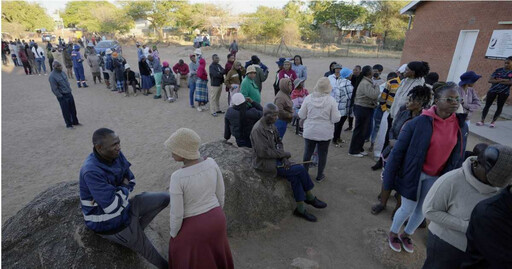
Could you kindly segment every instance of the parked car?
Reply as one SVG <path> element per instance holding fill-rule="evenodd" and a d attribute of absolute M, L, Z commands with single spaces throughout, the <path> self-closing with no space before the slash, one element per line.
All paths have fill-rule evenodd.
<path fill-rule="evenodd" d="M 110 48 L 113 52 L 116 51 L 114 52 L 122 53 L 122 48 L 118 41 L 114 40 L 105 40 L 98 42 L 95 47 L 96 53 L 99 54 L 100 54 Z"/>
<path fill-rule="evenodd" d="M 46 42 L 50 41 L 50 42 L 55 40 L 56 36 L 52 34 L 47 33 L 43 33 L 45 34 L 42 34 L 42 42 Z"/>

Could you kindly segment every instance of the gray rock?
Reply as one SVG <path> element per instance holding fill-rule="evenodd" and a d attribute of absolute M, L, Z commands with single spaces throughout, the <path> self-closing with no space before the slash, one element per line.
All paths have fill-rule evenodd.
<path fill-rule="evenodd" d="M 67 182 L 58 184 L 44 191 L 14 216 L 5 222 L 2 231 L 2 268 L 89 268 L 145 268 L 147 264 L 144 259 L 125 247 L 107 241 L 86 228 L 81 211 L 78 193 L 79 187 L 78 182 Z M 147 233 L 152 229 L 146 229 Z"/>
<path fill-rule="evenodd" d="M 214 158 L 220 168 L 224 178 L 226 192 L 225 193 L 225 202 L 224 211 L 227 218 L 228 234 L 230 235 L 252 231 L 268 227 L 271 224 L 275 224 L 293 211 L 295 203 L 289 182 L 283 178 L 273 178 L 256 172 L 252 167 L 252 149 L 244 148 L 239 148 L 234 145 L 227 144 L 222 141 L 217 141 L 201 145 L 200 150 L 202 156 Z"/>

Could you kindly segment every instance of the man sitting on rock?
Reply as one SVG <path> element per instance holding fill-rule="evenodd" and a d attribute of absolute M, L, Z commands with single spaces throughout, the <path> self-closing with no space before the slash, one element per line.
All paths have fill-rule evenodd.
<path fill-rule="evenodd" d="M 168 263 L 156 250 L 143 231 L 160 211 L 168 206 L 170 199 L 168 192 L 155 193 L 145 192 L 128 200 L 129 193 L 133 191 L 135 184 L 134 174 L 130 170 L 130 164 L 120 150 L 120 140 L 113 130 L 102 128 L 94 132 L 92 140 L 94 146 L 93 151 L 86 159 L 80 171 L 80 195 L 82 212 L 84 216 L 86 226 L 104 238 L 127 247 L 137 252 L 158 268 L 168 268 Z"/>
<path fill-rule="evenodd" d="M 291 154 L 285 151 L 277 130 L 274 124 L 277 120 L 279 111 L 276 105 L 269 103 L 263 108 L 263 116 L 254 126 L 251 132 L 250 139 L 252 143 L 255 155 L 253 162 L 253 166 L 256 170 L 278 176 L 285 177 L 291 184 L 297 206 L 293 214 L 312 222 L 316 222 L 317 218 L 305 210 L 304 202 L 316 208 L 324 208 L 328 205 L 314 196 L 311 191 L 314 185 L 309 175 L 303 165 L 293 163 L 289 161 Z"/>

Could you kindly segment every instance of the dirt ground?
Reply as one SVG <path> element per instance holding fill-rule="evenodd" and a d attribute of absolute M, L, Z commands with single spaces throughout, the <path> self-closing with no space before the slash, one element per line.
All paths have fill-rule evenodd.
<path fill-rule="evenodd" d="M 199 112 L 190 108 L 188 104 L 188 89 L 181 87 L 179 100 L 173 104 L 140 95 L 127 97 L 107 90 L 103 84 L 94 85 L 88 66 L 85 72 L 90 87 L 78 89 L 74 79 L 70 79 L 79 119 L 83 125 L 71 130 L 66 129 L 57 100 L 50 90 L 47 76 L 26 76 L 21 68 L 11 66 L 2 68 L 2 223 L 12 216 L 38 194 L 49 186 L 61 182 L 78 180 L 79 170 L 84 160 L 92 150 L 91 138 L 93 131 L 101 127 L 112 128 L 120 137 L 123 152 L 131 163 L 137 182 L 135 194 L 145 191 L 164 191 L 168 190 L 170 174 L 178 168 L 162 145 L 173 131 L 181 127 L 187 127 L 195 130 L 205 143 L 223 138 L 223 117 L 214 118 L 207 112 Z M 374 250 L 385 247 L 369 244 L 368 231 L 389 230 L 392 200 L 387 210 L 377 216 L 370 215 L 370 206 L 376 202 L 376 196 L 380 188 L 380 173 L 369 170 L 374 162 L 368 157 L 357 159 L 347 156 L 348 143 L 341 148 L 330 147 L 325 181 L 316 185 L 314 193 L 330 205 L 324 210 L 311 210 L 320 220 L 316 223 L 309 223 L 289 215 L 280 224 L 264 230 L 230 238 L 236 268 L 288 268 L 297 256 L 318 262 L 321 268 L 380 268 L 385 267 Z M 399 63 L 397 59 L 351 58 L 304 58 L 304 62 L 308 69 L 307 89 L 312 90 L 317 79 L 327 71 L 329 63 L 333 60 L 351 68 L 356 64 L 363 65 L 380 63 L 385 67 L 384 74 L 396 69 Z M 273 101 L 273 82 L 276 69 L 275 58 L 259 55 L 271 71 L 269 78 L 264 84 L 262 103 Z M 180 59 L 188 60 L 188 55 L 193 51 L 191 47 L 160 48 L 161 59 L 174 64 Z M 300 160 L 304 149 L 303 138 L 297 137 L 290 127 L 284 139 L 285 147 L 291 151 L 295 159 Z M 150 226 L 167 239 L 169 232 L 169 212 L 166 208 Z M 123 47 L 124 55 L 130 65 L 138 72 L 135 47 Z M 221 55 L 221 64 L 225 63 L 227 50 L 206 48 L 202 50 L 209 64 L 213 52 Z M 417 245 L 423 246 L 427 232 L 423 228 L 414 237 Z M 241 51 L 237 57 L 246 62 L 253 53 L 249 51 Z M 405 258 L 403 267 L 415 268 L 407 263 L 407 253 L 396 254 L 397 259 Z M 221 108 L 227 110 L 227 96 L 224 91 L 221 97 Z M 167 242 L 158 242 L 161 253 L 167 253 Z M 480 141 L 470 136 L 469 148 Z M 343 137 L 349 144 L 351 133 L 344 132 Z M 314 168 L 310 173 L 316 176 Z M 377 238 L 385 244 L 384 238 Z"/>

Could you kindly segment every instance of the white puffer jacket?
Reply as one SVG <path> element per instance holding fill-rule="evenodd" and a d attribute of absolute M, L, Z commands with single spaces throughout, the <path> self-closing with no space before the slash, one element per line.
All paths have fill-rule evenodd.
<path fill-rule="evenodd" d="M 326 141 L 333 138 L 334 128 L 335 123 L 339 122 L 341 115 L 338 109 L 338 104 L 334 98 L 328 94 L 320 94 L 315 92 L 315 93 L 308 95 L 305 99 L 298 113 L 301 119 L 305 119 L 304 126 L 303 137 L 310 140 L 321 141 Z"/>

